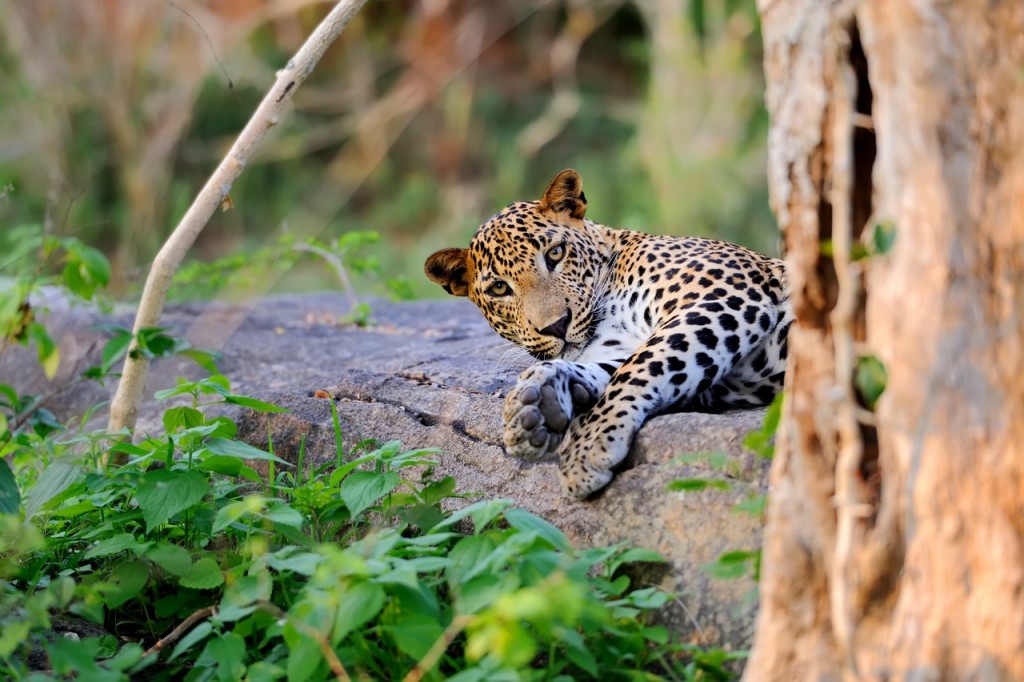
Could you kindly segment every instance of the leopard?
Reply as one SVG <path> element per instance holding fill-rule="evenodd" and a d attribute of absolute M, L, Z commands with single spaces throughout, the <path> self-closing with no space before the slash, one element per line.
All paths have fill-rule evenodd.
<path fill-rule="evenodd" d="M 556 452 L 562 491 L 583 500 L 608 485 L 627 457 L 638 431 L 649 417 L 672 411 L 720 412 L 770 404 L 784 385 L 789 329 L 794 319 L 784 261 L 738 245 L 705 237 L 657 235 L 606 226 L 585 218 L 588 203 L 579 172 L 567 168 L 556 175 L 539 200 L 513 202 L 478 227 L 467 248 L 455 247 L 435 251 L 424 263 L 425 276 L 453 296 L 468 297 L 497 334 L 526 351 L 536 362 L 524 370 L 504 398 L 502 439 L 508 455 L 532 461 Z"/>

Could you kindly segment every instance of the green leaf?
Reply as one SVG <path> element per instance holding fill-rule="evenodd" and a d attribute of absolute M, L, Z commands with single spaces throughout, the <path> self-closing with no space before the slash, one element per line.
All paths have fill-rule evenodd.
<path fill-rule="evenodd" d="M 353 518 L 363 511 L 371 506 L 382 497 L 396 488 L 400 482 L 400 475 L 395 472 L 389 472 L 379 473 L 363 471 L 354 471 L 343 480 L 339 489 L 339 495 L 350 511 Z"/>
<path fill-rule="evenodd" d="M 220 354 L 214 351 L 210 351 L 192 348 L 187 348 L 177 350 L 177 355 L 189 358 L 195 362 L 202 368 L 211 374 L 219 374 L 219 370 L 215 362 L 222 357 Z"/>
<path fill-rule="evenodd" d="M 676 463 L 688 465 L 693 464 L 701 464 L 715 470 L 724 470 L 728 468 L 731 462 L 729 456 L 722 452 L 714 451 L 706 452 L 694 452 L 681 455 L 674 460 Z"/>
<path fill-rule="evenodd" d="M 884 364 L 873 355 L 859 357 L 855 372 L 854 382 L 859 394 L 867 408 L 873 410 L 878 400 L 885 390 L 887 382 L 887 371 Z"/>
<path fill-rule="evenodd" d="M 110 264 L 105 256 L 95 248 L 83 245 L 78 245 L 74 250 L 81 274 L 96 288 L 105 287 L 109 282 L 111 274 Z"/>
<path fill-rule="evenodd" d="M 599 676 L 599 671 L 597 659 L 589 650 L 582 646 L 566 646 L 565 652 L 567 657 L 571 662 L 584 671 L 592 678 L 597 679 Z"/>
<path fill-rule="evenodd" d="M 650 563 L 665 563 L 666 559 L 656 551 L 644 548 L 630 548 L 615 558 L 611 563 L 609 567 L 613 574 L 618 568 L 624 564 L 641 562 Z"/>
<path fill-rule="evenodd" d="M 445 498 L 451 497 L 455 495 L 456 482 L 453 476 L 446 476 L 445 478 L 434 482 L 424 487 L 420 494 L 424 502 L 429 505 L 436 504 Z"/>
<path fill-rule="evenodd" d="M 300 512 L 286 504 L 281 503 L 274 506 L 265 513 L 264 517 L 274 523 L 299 529 L 303 527 L 304 517 Z"/>
<path fill-rule="evenodd" d="M 443 632 L 444 628 L 436 619 L 428 615 L 415 612 L 403 612 L 398 617 L 398 624 L 384 628 L 399 649 L 415 661 L 423 658 Z"/>
<path fill-rule="evenodd" d="M 698 491 L 712 488 L 722 490 L 729 490 L 730 484 L 726 481 L 715 479 L 709 479 L 689 478 L 687 479 L 677 479 L 670 482 L 665 488 L 670 491 Z"/>
<path fill-rule="evenodd" d="M 237 458 L 218 455 L 203 457 L 203 459 L 195 465 L 200 469 L 228 476 L 234 477 L 238 476 L 254 482 L 260 482 L 261 478 L 253 469 L 244 465 L 243 461 Z"/>
<path fill-rule="evenodd" d="M 121 533 L 105 539 L 99 542 L 90 549 L 84 554 L 84 558 L 88 559 L 100 557 L 104 557 L 130 550 L 143 550 L 150 546 L 149 542 L 141 541 L 134 536 L 128 533 Z"/>
<path fill-rule="evenodd" d="M 781 414 L 784 397 L 784 393 L 778 393 L 767 409 L 762 427 L 747 434 L 742 441 L 743 446 L 752 451 L 759 457 L 770 459 L 774 454 L 774 442 L 779 423 L 781 419 Z"/>
<path fill-rule="evenodd" d="M 177 657 L 208 636 L 212 631 L 212 624 L 207 620 L 198 624 L 181 639 L 171 654 L 169 660 L 172 661 Z"/>
<path fill-rule="evenodd" d="M 95 682 L 113 682 L 122 678 L 119 674 L 103 670 L 96 665 L 101 644 L 100 637 L 89 637 L 80 641 L 58 637 L 46 645 L 53 671 L 62 677 L 66 675 L 74 675 L 79 679 L 97 680 Z"/>
<path fill-rule="evenodd" d="M 105 667 L 115 670 L 124 671 L 132 667 L 142 659 L 144 651 L 138 644 L 133 643 L 129 643 L 122 646 L 113 657 L 104 662 Z"/>
<path fill-rule="evenodd" d="M 267 460 L 286 465 L 291 466 L 288 462 L 268 452 L 261 450 L 242 442 L 216 437 L 208 440 L 203 446 L 210 451 L 219 455 L 240 458 L 246 460 Z"/>
<path fill-rule="evenodd" d="M 887 221 L 883 221 L 875 224 L 872 234 L 872 245 L 874 252 L 880 255 L 887 254 L 891 249 L 896 239 L 896 229 L 893 223 Z"/>
<path fill-rule="evenodd" d="M 460 582 L 455 586 L 457 599 L 458 613 L 463 614 L 474 614 L 491 605 L 501 596 L 514 590 L 520 585 L 516 576 L 508 572 L 496 572 L 478 575 L 468 581 Z"/>
<path fill-rule="evenodd" d="M 164 327 L 147 327 L 139 330 L 136 336 L 138 352 L 150 359 L 162 357 L 172 354 L 181 348 L 183 342 L 167 334 L 170 328 Z"/>
<path fill-rule="evenodd" d="M 204 557 L 195 562 L 189 574 L 179 579 L 179 584 L 184 587 L 203 590 L 216 588 L 224 583 L 224 578 L 223 573 L 215 560 L 210 557 Z"/>
<path fill-rule="evenodd" d="M 491 556 L 496 548 L 495 540 L 488 534 L 483 534 L 465 537 L 457 542 L 449 552 L 448 557 L 452 562 L 452 567 L 448 573 L 449 581 L 454 585 L 464 582 L 473 574 L 487 568 L 485 564 L 486 559 Z"/>
<path fill-rule="evenodd" d="M 281 572 L 288 571 L 311 577 L 316 571 L 317 566 L 324 560 L 322 555 L 310 552 L 300 552 L 292 553 L 282 556 L 283 550 L 275 555 L 266 555 L 267 565 L 276 571 Z"/>
<path fill-rule="evenodd" d="M 704 569 L 713 577 L 720 579 L 733 579 L 742 577 L 752 570 L 756 579 L 759 568 L 760 551 L 734 550 L 723 554 L 714 562 L 705 565 Z"/>
<path fill-rule="evenodd" d="M 386 594 L 384 588 L 379 584 L 367 582 L 358 582 L 345 589 L 341 596 L 341 603 L 335 615 L 334 624 L 331 634 L 331 641 L 333 646 L 337 647 L 348 634 L 356 630 L 377 616 L 383 608 L 386 600 Z"/>
<path fill-rule="evenodd" d="M 223 530 L 239 519 L 248 514 L 256 512 L 260 512 L 264 509 L 265 501 L 262 497 L 250 496 L 244 499 L 229 503 L 219 509 L 215 517 L 212 527 L 212 532 L 217 533 Z"/>
<path fill-rule="evenodd" d="M 175 576 L 187 576 L 192 570 L 192 560 L 190 552 L 185 548 L 167 541 L 160 541 L 146 551 L 145 557 L 152 561 L 162 569 Z"/>
<path fill-rule="evenodd" d="M 276 405 L 247 396 L 229 394 L 224 397 L 224 402 L 249 408 L 259 412 L 274 413 L 285 413 L 290 411 L 286 408 L 280 407 Z"/>
<path fill-rule="evenodd" d="M 296 628 L 288 621 L 283 629 L 282 634 L 288 649 L 288 658 L 286 666 L 288 682 L 303 682 L 307 680 L 315 679 L 314 674 L 323 661 L 323 656 L 318 645 L 307 635 Z"/>
<path fill-rule="evenodd" d="M 197 471 L 164 470 L 146 471 L 136 493 L 136 498 L 149 531 L 169 520 L 174 515 L 195 505 L 201 501 L 209 490 L 209 482 L 205 475 Z"/>
<path fill-rule="evenodd" d="M 135 597 L 141 592 L 149 578 L 148 570 L 145 564 L 140 561 L 134 560 L 117 565 L 109 579 L 96 588 L 105 596 L 106 606 L 111 609 L 115 609 Z"/>
<path fill-rule="evenodd" d="M 30 633 L 34 628 L 33 623 L 28 620 L 21 620 L 11 619 L 5 621 L 4 625 L 0 630 L 0 656 L 4 659 L 8 659 L 14 651 L 28 641 Z"/>
<path fill-rule="evenodd" d="M 21 499 L 16 479 L 6 459 L 0 459 L 0 514 L 16 514 L 19 509 Z M 0 415 L 1 420 L 4 415 Z M 4 429 L 0 429 L 1 434 Z"/>
<path fill-rule="evenodd" d="M 527 511 L 516 508 L 511 508 L 504 511 L 504 516 L 509 525 L 518 530 L 524 532 L 532 531 L 555 548 L 567 552 L 572 551 L 572 546 L 562 531 L 547 521 Z"/>
<path fill-rule="evenodd" d="M 55 376 L 59 366 L 60 358 L 60 350 L 43 324 L 32 322 L 26 326 L 27 336 L 36 344 L 39 362 L 47 379 L 52 380 Z"/>
<path fill-rule="evenodd" d="M 126 353 L 132 341 L 133 337 L 130 330 L 125 329 L 124 332 L 110 339 L 105 345 L 102 351 L 101 360 L 101 372 L 104 376 L 109 372 L 116 362 L 120 360 Z"/>
<path fill-rule="evenodd" d="M 29 491 L 25 504 L 25 516 L 26 520 L 30 519 L 48 502 L 64 491 L 80 476 L 82 469 L 75 459 L 69 458 L 62 458 L 51 462 L 42 472 L 36 482 Z"/>
<path fill-rule="evenodd" d="M 430 529 L 430 533 L 438 532 L 454 525 L 464 518 L 469 517 L 473 519 L 475 532 L 480 533 L 492 521 L 505 510 L 512 506 L 511 501 L 498 499 L 496 500 L 481 500 L 453 513 L 442 522 Z"/>
<path fill-rule="evenodd" d="M 765 513 L 767 501 L 767 495 L 762 493 L 748 496 L 748 497 L 734 505 L 734 510 L 743 513 L 758 517 L 762 517 Z"/>
<path fill-rule="evenodd" d="M 244 576 L 227 586 L 216 615 L 216 620 L 222 623 L 236 621 L 252 613 L 257 607 L 256 602 L 270 600 L 272 592 L 272 581 L 269 573 L 264 568 L 253 574 Z"/>
<path fill-rule="evenodd" d="M 184 406 L 167 409 L 163 415 L 163 423 L 166 432 L 174 432 L 182 428 L 187 429 L 205 425 L 205 417 L 203 413 L 191 407 Z"/>
<path fill-rule="evenodd" d="M 217 671 L 217 679 L 226 682 L 243 679 L 245 668 L 244 661 L 246 657 L 245 639 L 237 634 L 230 632 L 210 639 L 195 663 L 196 667 L 215 667 Z"/>

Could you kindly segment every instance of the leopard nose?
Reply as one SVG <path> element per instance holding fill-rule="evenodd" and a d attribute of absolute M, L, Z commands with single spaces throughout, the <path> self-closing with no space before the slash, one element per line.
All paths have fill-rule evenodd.
<path fill-rule="evenodd" d="M 555 337 L 564 340 L 568 331 L 569 325 L 571 321 L 571 311 L 555 322 L 542 329 L 538 330 L 540 334 Z"/>

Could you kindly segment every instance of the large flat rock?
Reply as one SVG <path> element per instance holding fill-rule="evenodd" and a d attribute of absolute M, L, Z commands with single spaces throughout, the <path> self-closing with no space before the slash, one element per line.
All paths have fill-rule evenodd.
<path fill-rule="evenodd" d="M 345 323 L 346 298 L 333 294 L 273 296 L 250 305 L 194 304 L 172 307 L 163 319 L 197 346 L 222 351 L 221 367 L 237 391 L 289 407 L 289 414 L 238 414 L 242 436 L 261 447 L 272 432 L 276 453 L 295 462 L 302 439 L 311 466 L 335 460 L 335 442 L 330 400 L 311 398 L 312 391 L 324 391 L 336 400 L 346 447 L 365 439 L 400 440 L 405 448 L 439 448 L 437 474 L 454 476 L 461 491 L 508 499 L 558 525 L 578 547 L 622 543 L 657 550 L 669 563 L 636 571 L 633 580 L 659 584 L 679 595 L 662 615 L 667 624 L 698 641 L 734 648 L 746 648 L 751 641 L 755 606 L 750 579 L 723 581 L 710 578 L 702 567 L 726 551 L 760 546 L 760 521 L 734 511 L 737 502 L 765 490 L 768 465 L 741 447 L 741 438 L 762 423 L 763 411 L 740 411 L 722 415 L 674 414 L 655 417 L 643 428 L 626 463 L 609 487 L 588 501 L 578 501 L 561 495 L 554 461 L 527 464 L 507 457 L 501 448 L 501 408 L 504 394 L 525 364 L 519 354 L 490 330 L 477 310 L 465 300 L 427 301 L 399 304 L 374 302 L 374 323 L 364 328 Z M 55 300 L 49 324 L 64 353 L 56 381 L 46 382 L 23 349 L 13 349 L 0 359 L 0 381 L 51 395 L 48 406 L 64 418 L 106 397 L 110 389 L 73 381 L 83 368 L 97 363 L 104 336 L 90 327 L 99 320 L 131 325 L 129 315 L 70 309 Z M 146 394 L 173 385 L 175 376 L 200 376 L 190 361 L 175 359 L 155 363 Z M 729 478 L 730 489 L 670 493 L 665 486 L 676 478 Z M 680 454 L 723 453 L 730 459 L 725 473 L 698 462 L 678 463 Z M 140 429 L 159 429 L 158 409 L 150 402 L 142 412 Z"/>

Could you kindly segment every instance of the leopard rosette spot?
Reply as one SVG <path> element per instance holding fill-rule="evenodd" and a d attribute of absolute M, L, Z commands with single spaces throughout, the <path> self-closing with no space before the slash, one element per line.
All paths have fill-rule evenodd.
<path fill-rule="evenodd" d="M 563 490 L 582 498 L 610 482 L 613 468 L 627 456 L 636 433 L 648 417 L 672 409 L 713 411 L 767 405 L 782 388 L 786 362 L 788 331 L 793 319 L 784 263 L 733 244 L 695 237 L 668 237 L 610 228 L 586 219 L 587 200 L 579 174 L 569 169 L 557 175 L 539 201 L 513 203 L 482 224 L 467 248 L 447 248 L 432 255 L 425 264 L 426 275 L 453 295 L 467 296 L 479 307 L 495 331 L 542 361 L 524 372 L 506 398 L 504 441 L 509 454 L 531 460 L 558 451 Z"/>

